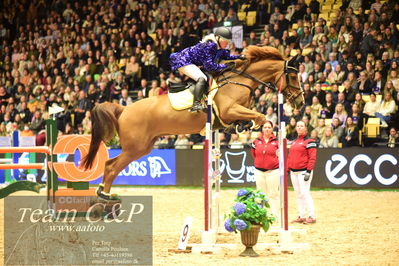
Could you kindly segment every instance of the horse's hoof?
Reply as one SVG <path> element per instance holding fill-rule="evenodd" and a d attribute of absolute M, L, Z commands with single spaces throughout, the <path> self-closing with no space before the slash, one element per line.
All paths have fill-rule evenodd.
<path fill-rule="evenodd" d="M 245 129 L 243 126 L 244 125 L 239 124 L 237 126 L 236 124 L 235 130 L 237 134 L 239 134 L 244 133 Z"/>
<path fill-rule="evenodd" d="M 257 125 L 252 119 L 250 122 L 251 126 L 250 124 L 250 130 L 256 130 L 260 128 L 260 125 Z"/>
<path fill-rule="evenodd" d="M 96 193 L 98 197 L 107 201 L 120 201 L 120 199 L 119 195 L 115 194 L 112 194 L 104 192 L 104 188 L 103 184 L 100 184 L 96 191 Z"/>

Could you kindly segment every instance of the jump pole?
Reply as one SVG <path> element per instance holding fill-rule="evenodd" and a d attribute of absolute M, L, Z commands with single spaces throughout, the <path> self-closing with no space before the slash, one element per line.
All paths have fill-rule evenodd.
<path fill-rule="evenodd" d="M 205 127 L 206 135 L 205 133 L 204 150 L 204 173 L 203 177 L 204 181 L 204 230 L 202 234 L 202 244 L 215 244 L 218 231 L 222 224 L 219 205 L 220 199 L 220 182 L 221 178 L 220 167 L 220 158 L 221 154 L 220 150 L 219 131 L 212 131 L 212 108 L 213 94 L 212 92 L 208 95 L 207 102 L 207 121 Z"/>
<path fill-rule="evenodd" d="M 287 139 L 285 138 L 286 134 L 285 130 L 286 124 L 283 118 L 284 110 L 283 106 L 284 102 L 284 98 L 282 92 L 278 89 L 278 126 L 279 130 L 278 132 L 279 154 L 280 189 L 280 222 L 281 227 L 279 231 L 279 242 L 277 246 L 272 245 L 272 251 L 277 253 L 284 252 L 293 253 L 294 250 L 307 248 L 310 246 L 306 243 L 292 243 L 292 232 L 295 231 L 303 232 L 303 230 L 293 229 L 289 229 L 288 212 L 288 180 L 287 151 Z"/>

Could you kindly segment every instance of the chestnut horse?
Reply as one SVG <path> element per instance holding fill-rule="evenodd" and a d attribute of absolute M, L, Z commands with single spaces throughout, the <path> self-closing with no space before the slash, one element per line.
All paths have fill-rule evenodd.
<path fill-rule="evenodd" d="M 116 132 L 119 136 L 122 151 L 120 155 L 106 162 L 103 181 L 98 190 L 99 196 L 105 199 L 113 199 L 110 190 L 113 182 L 117 175 L 131 162 L 149 153 L 153 148 L 154 142 L 161 136 L 166 135 L 189 134 L 199 133 L 205 126 L 207 116 L 205 112 L 191 113 L 187 110 L 176 111 L 172 108 L 167 95 L 162 95 L 154 97 L 146 98 L 125 107 L 114 103 L 104 103 L 96 105 L 91 111 L 92 125 L 92 137 L 88 155 L 83 159 L 82 164 L 85 169 L 90 168 L 92 164 L 101 142 L 110 140 Z M 295 64 L 296 58 L 286 62 L 276 48 L 250 46 L 243 52 L 247 59 L 243 61 L 236 60 L 236 70 L 228 71 L 216 77 L 219 89 L 213 100 L 219 109 L 219 118 L 225 124 L 231 124 L 237 121 L 254 121 L 256 126 L 261 126 L 266 122 L 264 114 L 248 109 L 251 101 L 253 90 L 261 84 L 269 82 L 277 85 L 287 99 L 295 106 L 299 108 L 304 104 L 303 94 L 300 88 Z"/>

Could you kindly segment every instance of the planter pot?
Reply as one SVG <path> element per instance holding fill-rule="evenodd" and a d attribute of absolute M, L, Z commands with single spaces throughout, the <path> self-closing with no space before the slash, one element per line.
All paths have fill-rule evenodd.
<path fill-rule="evenodd" d="M 258 236 L 260 231 L 260 225 L 252 225 L 251 229 L 249 230 L 240 231 L 241 235 L 241 239 L 242 243 L 246 248 L 240 255 L 240 256 L 244 256 L 255 257 L 260 256 L 253 250 L 253 246 L 255 246 L 258 240 Z"/>

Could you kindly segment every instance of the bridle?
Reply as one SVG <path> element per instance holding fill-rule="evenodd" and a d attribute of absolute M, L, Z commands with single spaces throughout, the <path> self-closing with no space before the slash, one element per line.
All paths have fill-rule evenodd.
<path fill-rule="evenodd" d="M 231 75 L 226 77 L 224 71 L 222 74 L 222 78 L 216 80 L 218 84 L 218 89 L 228 84 L 231 84 L 243 86 L 247 88 L 251 91 L 251 95 L 255 94 L 254 93 L 254 88 L 246 84 L 230 80 L 234 77 L 239 76 L 244 77 L 265 86 L 269 88 L 273 91 L 279 90 L 281 92 L 285 90 L 289 87 L 296 89 L 303 90 L 301 88 L 290 83 L 288 74 L 293 73 L 297 74 L 299 72 L 298 69 L 292 66 L 288 66 L 290 61 L 285 61 L 284 66 L 284 70 L 276 81 L 277 83 L 281 80 L 280 88 L 278 90 L 276 86 L 273 82 L 266 82 L 259 79 L 245 72 L 249 66 L 249 60 L 246 61 L 245 66 L 242 70 L 232 69 L 225 72 L 231 72 L 236 75 Z M 282 86 L 283 81 L 282 78 L 285 74 L 286 85 L 283 89 Z M 301 94 L 299 94 L 293 99 L 296 99 Z"/>
<path fill-rule="evenodd" d="M 299 70 L 298 69 L 294 67 L 289 65 L 289 61 L 285 61 L 284 66 L 284 70 L 283 72 L 277 80 L 277 84 L 281 79 L 280 90 L 279 88 L 280 92 L 281 92 L 290 87 L 301 91 L 302 90 L 301 87 L 297 86 L 294 85 L 289 82 L 289 74 L 291 73 L 298 74 Z M 282 80 L 281 80 L 283 74 L 285 74 L 286 84 L 285 88 L 283 90 L 282 85 Z"/>

